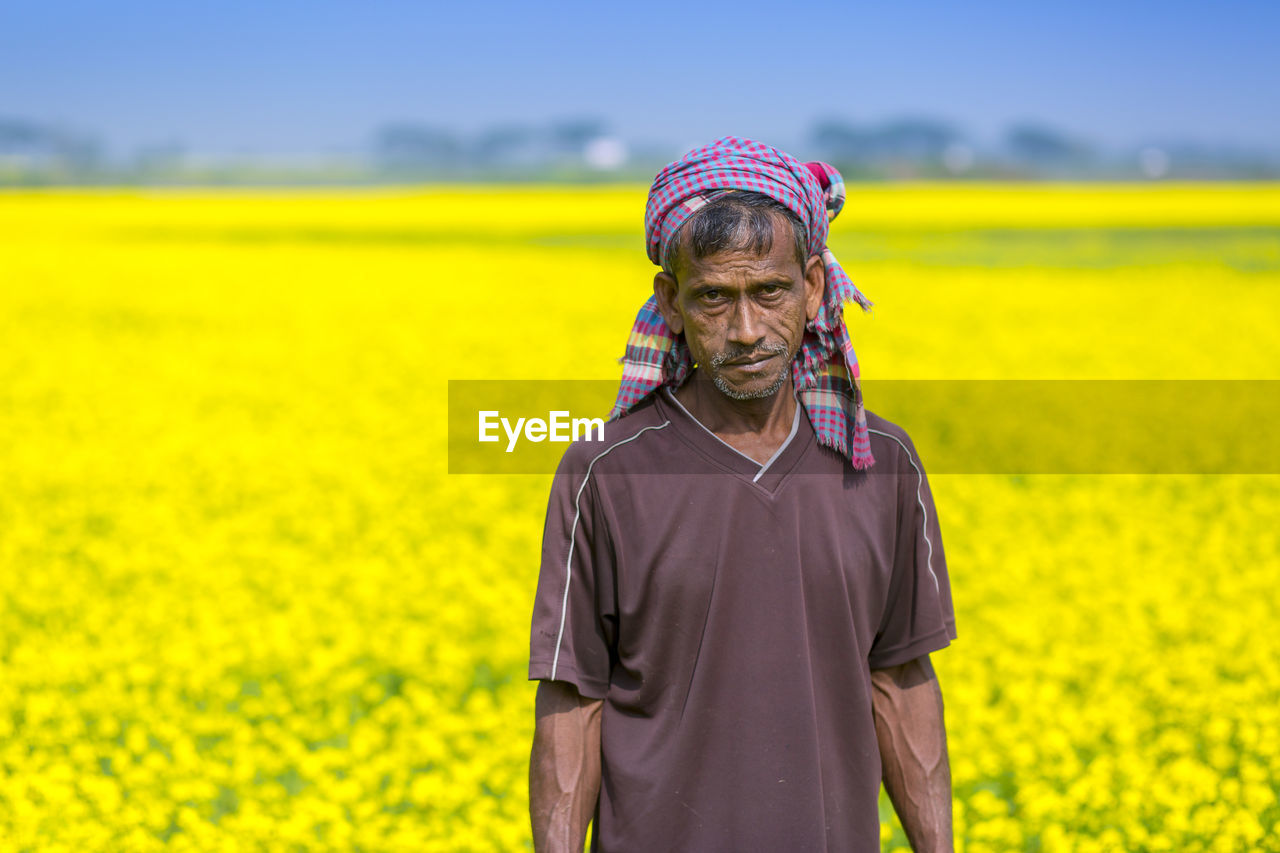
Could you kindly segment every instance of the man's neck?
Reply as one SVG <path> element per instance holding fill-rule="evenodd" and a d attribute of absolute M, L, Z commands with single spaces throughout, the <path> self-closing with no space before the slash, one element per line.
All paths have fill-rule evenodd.
<path fill-rule="evenodd" d="M 789 374 L 782 387 L 771 397 L 746 400 L 735 400 L 718 389 L 700 367 L 673 395 L 701 423 L 723 441 L 761 464 L 767 461 L 786 440 L 792 429 L 797 407 L 792 380 Z"/>

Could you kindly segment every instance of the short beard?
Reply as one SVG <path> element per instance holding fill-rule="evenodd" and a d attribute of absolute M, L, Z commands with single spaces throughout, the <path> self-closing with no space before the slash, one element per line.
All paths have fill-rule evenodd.
<path fill-rule="evenodd" d="M 727 361 L 758 353 L 768 353 L 778 355 L 786 355 L 790 352 L 784 343 L 762 345 L 748 349 L 731 350 L 718 353 L 712 357 L 710 363 L 712 380 L 718 390 L 731 399 L 740 401 L 769 398 L 777 394 L 786 382 L 795 354 L 791 353 L 786 365 L 780 369 L 776 380 L 768 387 L 753 391 L 741 391 L 733 388 L 719 372 L 719 368 Z"/>

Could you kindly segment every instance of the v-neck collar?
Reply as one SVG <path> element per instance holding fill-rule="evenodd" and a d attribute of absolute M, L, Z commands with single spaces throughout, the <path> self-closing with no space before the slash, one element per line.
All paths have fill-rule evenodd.
<path fill-rule="evenodd" d="M 694 447 L 720 465 L 769 491 L 773 491 L 812 442 L 814 432 L 802 405 L 797 401 L 795 414 L 789 435 L 771 457 L 762 464 L 733 447 L 718 436 L 693 415 L 665 385 L 658 394 L 659 402 L 671 413 L 669 419 L 678 432 Z"/>

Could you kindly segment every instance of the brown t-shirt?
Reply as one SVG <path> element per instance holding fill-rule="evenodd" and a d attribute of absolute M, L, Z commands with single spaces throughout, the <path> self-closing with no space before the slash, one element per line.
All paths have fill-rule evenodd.
<path fill-rule="evenodd" d="M 881 767 L 872 713 L 870 670 L 896 665 L 945 647 L 957 636 L 935 505 L 921 464 L 904 430 L 867 412 L 875 464 L 869 472 L 855 471 L 843 456 L 818 444 L 807 416 L 799 406 L 791 437 L 764 467 L 722 442 L 663 390 L 605 429 L 605 441 L 577 442 L 567 450 L 552 485 L 533 617 L 529 678 L 568 681 L 585 697 L 602 698 L 602 782 L 591 845 L 592 851 L 878 851 Z"/>

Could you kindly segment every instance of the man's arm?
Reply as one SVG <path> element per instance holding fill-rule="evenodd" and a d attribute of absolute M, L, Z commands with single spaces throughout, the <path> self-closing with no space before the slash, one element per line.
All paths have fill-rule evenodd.
<path fill-rule="evenodd" d="M 536 699 L 536 723 L 530 765 L 530 811 L 535 851 L 539 853 L 582 853 L 588 826 L 595 812 L 600 786 L 600 718 L 603 700 L 583 698 L 574 686 L 563 681 L 539 681 Z"/>
<path fill-rule="evenodd" d="M 953 850 L 951 785 L 946 743 L 941 689 L 929 659 L 926 655 L 901 665 L 871 671 L 874 719 L 882 764 L 884 784 L 913 849 L 919 853 L 949 852 Z"/>

